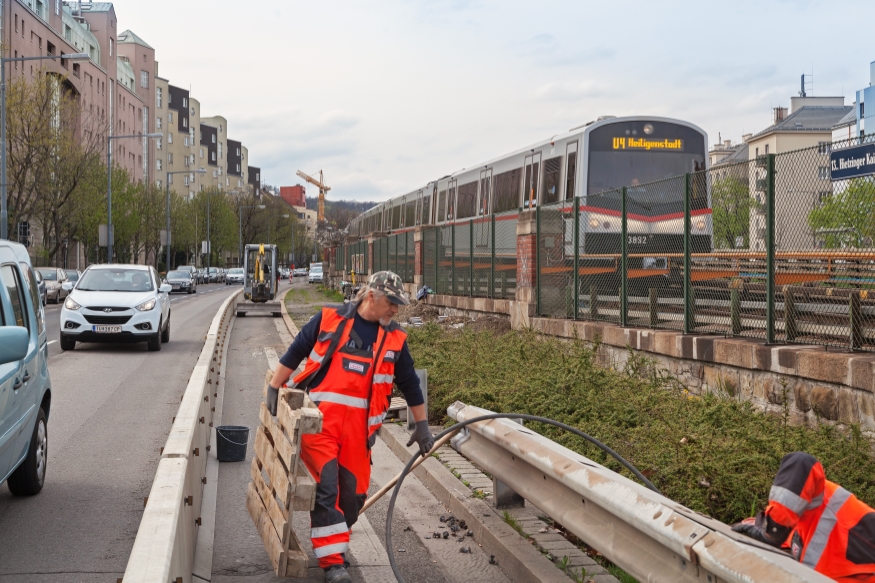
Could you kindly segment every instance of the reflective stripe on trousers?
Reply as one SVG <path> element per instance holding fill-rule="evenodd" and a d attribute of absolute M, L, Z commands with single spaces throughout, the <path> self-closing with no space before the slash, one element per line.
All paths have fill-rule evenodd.
<path fill-rule="evenodd" d="M 849 492 L 843 488 L 839 487 L 833 493 L 818 521 L 814 534 L 806 547 L 804 556 L 802 562 L 807 565 L 813 568 L 818 564 L 825 550 L 831 534 L 837 522 L 837 514 L 840 509 L 851 496 Z"/>
<path fill-rule="evenodd" d="M 311 528 L 311 538 L 327 537 L 331 535 L 345 533 L 349 531 L 349 528 L 345 521 L 332 525 L 328 526 Z"/>
<path fill-rule="evenodd" d="M 348 550 L 348 543 L 344 542 L 345 543 L 338 543 L 313 548 L 314 554 L 317 559 L 333 554 L 344 553 Z"/>
<path fill-rule="evenodd" d="M 328 402 L 345 405 L 356 408 L 364 409 L 368 409 L 368 400 L 364 398 L 353 397 L 348 395 L 326 391 L 310 391 L 309 396 L 313 402 Z"/>
<path fill-rule="evenodd" d="M 382 424 L 388 412 L 384 412 L 383 414 L 376 416 L 369 417 L 368 422 L 368 427 L 372 427 L 376 425 Z"/>
<path fill-rule="evenodd" d="M 770 490 L 769 496 L 769 500 L 779 503 L 800 516 L 807 510 L 812 510 L 817 508 L 822 504 L 823 498 L 823 494 L 818 495 L 810 502 L 806 501 L 804 498 L 785 488 L 773 485 Z"/>

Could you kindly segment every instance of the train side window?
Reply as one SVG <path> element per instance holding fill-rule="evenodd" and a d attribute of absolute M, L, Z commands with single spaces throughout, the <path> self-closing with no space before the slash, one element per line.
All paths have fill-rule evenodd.
<path fill-rule="evenodd" d="M 417 210 L 418 202 L 417 198 L 411 197 L 410 201 L 406 203 L 405 209 L 404 226 L 407 227 L 413 227 L 416 223 Z"/>
<path fill-rule="evenodd" d="M 520 204 L 520 188 L 522 172 L 522 168 L 518 168 L 495 175 L 493 189 L 493 213 L 495 214 L 519 208 Z"/>
<path fill-rule="evenodd" d="M 431 208 L 431 196 L 432 195 L 428 194 L 423 197 L 422 201 L 421 218 L 421 224 L 430 224 Z"/>
<path fill-rule="evenodd" d="M 457 218 L 462 219 L 471 217 L 475 215 L 477 191 L 478 185 L 477 181 L 473 181 L 458 187 L 458 207 Z"/>
<path fill-rule="evenodd" d="M 447 201 L 447 207 L 446 220 L 453 220 L 455 217 L 457 181 L 452 179 L 449 184 L 448 190 Z"/>
<path fill-rule="evenodd" d="M 544 162 L 544 187 L 542 191 L 542 204 L 548 204 L 559 201 L 560 174 L 562 157 L 559 156 L 549 159 Z"/>
<path fill-rule="evenodd" d="M 568 153 L 567 159 L 566 184 L 565 199 L 572 199 L 575 195 L 575 179 L 576 173 L 577 151 Z"/>
<path fill-rule="evenodd" d="M 402 202 L 398 202 L 392 209 L 391 213 L 392 217 L 391 228 L 393 229 L 397 229 L 401 227 L 401 220 Z"/>

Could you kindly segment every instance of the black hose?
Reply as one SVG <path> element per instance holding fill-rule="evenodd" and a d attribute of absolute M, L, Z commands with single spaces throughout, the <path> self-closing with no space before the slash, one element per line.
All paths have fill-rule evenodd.
<path fill-rule="evenodd" d="M 608 446 L 589 435 L 569 425 L 553 420 L 533 415 L 512 413 L 492 413 L 463 421 L 456 424 L 435 436 L 435 442 L 451 432 L 455 432 L 472 423 L 499 418 L 519 419 L 547 424 L 560 428 L 581 437 L 609 454 L 631 472 L 650 489 L 657 493 L 662 494 L 647 478 L 630 463 Z M 385 537 L 386 547 L 391 567 L 398 583 L 405 583 L 404 579 L 400 573 L 395 558 L 392 543 L 391 526 L 395 503 L 402 484 L 412 465 L 420 455 L 416 454 L 412 456 L 403 469 L 393 490 L 388 506 Z"/>

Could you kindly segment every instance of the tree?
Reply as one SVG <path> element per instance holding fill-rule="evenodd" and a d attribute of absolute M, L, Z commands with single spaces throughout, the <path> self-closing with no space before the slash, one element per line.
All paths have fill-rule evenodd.
<path fill-rule="evenodd" d="M 875 236 L 875 186 L 871 178 L 857 178 L 849 181 L 845 189 L 826 198 L 821 205 L 810 212 L 808 218 L 809 227 L 823 240 L 825 248 L 859 247 L 871 246 Z"/>
<path fill-rule="evenodd" d="M 750 197 L 747 178 L 730 174 L 714 180 L 711 191 L 712 214 L 714 247 L 726 249 L 745 248 L 749 247 L 750 212 L 756 201 Z"/>

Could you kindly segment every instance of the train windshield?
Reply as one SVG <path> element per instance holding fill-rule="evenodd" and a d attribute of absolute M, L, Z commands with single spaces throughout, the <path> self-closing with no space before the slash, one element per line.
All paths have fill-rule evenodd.
<path fill-rule="evenodd" d="M 610 124 L 592 130 L 589 137 L 589 154 L 587 180 L 587 193 L 591 200 L 595 194 L 600 199 L 619 199 L 619 192 L 612 192 L 625 186 L 632 212 L 647 214 L 674 212 L 683 206 L 684 186 L 681 178 L 685 173 L 705 170 L 705 136 L 695 129 L 675 123 L 636 121 Z M 678 178 L 664 183 L 648 184 L 668 178 Z"/>

